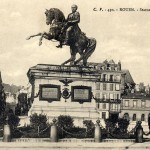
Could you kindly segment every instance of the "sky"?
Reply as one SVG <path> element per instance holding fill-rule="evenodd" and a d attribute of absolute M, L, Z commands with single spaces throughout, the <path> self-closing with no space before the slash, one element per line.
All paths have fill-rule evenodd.
<path fill-rule="evenodd" d="M 38 64 L 61 64 L 70 57 L 69 47 L 65 46 L 61 49 L 56 48 L 58 42 L 43 40 L 43 44 L 39 47 L 38 43 L 40 37 L 36 37 L 26 41 L 27 36 L 41 32 L 48 32 L 50 27 L 46 25 L 45 13 L 45 9 L 58 8 L 64 12 L 65 18 L 71 11 L 71 5 L 74 4 L 78 5 L 78 9 L 81 17 L 79 25 L 81 29 L 86 35 L 88 37 L 94 37 L 97 41 L 96 49 L 89 59 L 88 62 L 102 62 L 107 59 L 108 60 L 113 59 L 117 64 L 120 59 L 122 65 L 122 69 L 128 69 L 134 79 L 135 83 L 144 82 L 146 85 L 150 83 L 150 49 L 150 11 L 140 11 L 140 8 L 146 9 L 150 9 L 150 0 L 77 0 L 14 0 L 0 0 L 0 70 L 2 75 L 2 79 L 4 83 L 26 86 L 28 83 L 27 72 L 29 68 Z M 136 11 L 119 11 L 119 8 L 134 8 Z M 109 12 L 108 9 L 114 9 L 118 11 Z M 98 11 L 101 7 L 104 11 Z M 94 7 L 97 11 L 93 11 Z"/>

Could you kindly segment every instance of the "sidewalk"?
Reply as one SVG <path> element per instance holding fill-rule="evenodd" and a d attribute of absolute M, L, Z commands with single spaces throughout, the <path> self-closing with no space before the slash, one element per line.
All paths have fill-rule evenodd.
<path fill-rule="evenodd" d="M 114 143 L 104 143 L 106 142 L 100 143 L 90 143 L 92 142 L 84 143 L 60 143 L 62 142 L 57 143 L 39 142 L 40 143 L 16 142 L 12 142 L 8 143 L 4 142 L 0 142 L 0 150 L 7 150 L 11 149 L 12 150 L 19 150 L 23 149 L 34 150 L 34 149 L 38 150 L 42 150 L 46 149 L 53 150 L 65 149 L 72 150 L 93 150 L 106 149 L 110 150 L 112 149 L 116 150 L 129 149 L 136 149 L 140 150 L 145 149 L 150 149 L 150 142 L 140 143 L 121 143 L 118 142 Z"/>

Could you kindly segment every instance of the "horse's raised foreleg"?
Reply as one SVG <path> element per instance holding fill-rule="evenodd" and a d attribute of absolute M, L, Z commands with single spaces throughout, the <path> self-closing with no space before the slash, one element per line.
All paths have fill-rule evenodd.
<path fill-rule="evenodd" d="M 43 38 L 48 39 L 46 40 L 51 40 L 53 38 L 52 35 L 45 32 L 41 33 L 40 33 L 33 35 L 30 36 L 26 39 L 28 40 L 32 38 L 37 36 L 41 36 L 39 42 L 39 46 L 43 44 L 42 43 Z"/>
<path fill-rule="evenodd" d="M 39 42 L 39 46 L 43 45 L 42 44 L 43 37 L 44 38 L 48 40 L 51 40 L 53 38 L 52 35 L 45 32 L 44 31 L 41 35 Z"/>
<path fill-rule="evenodd" d="M 43 34 L 41 33 L 37 33 L 39 34 L 32 35 L 25 39 L 28 40 L 36 36 L 41 36 Z"/>

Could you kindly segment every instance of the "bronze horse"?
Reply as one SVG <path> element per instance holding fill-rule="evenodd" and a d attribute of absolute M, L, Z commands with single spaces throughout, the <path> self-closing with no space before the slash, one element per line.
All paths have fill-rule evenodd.
<path fill-rule="evenodd" d="M 74 65 L 78 64 L 82 59 L 83 61 L 83 65 L 86 66 L 87 64 L 87 60 L 91 55 L 94 51 L 96 46 L 96 40 L 93 38 L 87 38 L 83 32 L 82 33 L 79 27 L 77 26 L 74 30 L 70 37 L 68 44 L 69 47 L 70 45 L 70 50 L 71 56 L 68 60 L 61 64 L 64 65 L 70 62 L 70 65 Z M 46 24 L 51 26 L 50 27 L 49 33 L 43 32 L 45 33 L 39 33 L 35 35 L 32 35 L 26 39 L 28 40 L 33 37 L 37 36 L 41 36 L 40 38 L 39 45 L 43 44 L 42 43 L 42 39 L 44 38 L 48 40 L 50 40 L 54 39 L 61 42 L 64 40 L 65 33 L 63 33 L 61 32 L 66 23 L 66 21 L 63 12 L 56 8 L 51 8 L 50 10 L 46 10 L 45 14 L 46 16 Z M 78 53 L 80 54 L 80 58 L 75 61 L 77 52 Z"/>

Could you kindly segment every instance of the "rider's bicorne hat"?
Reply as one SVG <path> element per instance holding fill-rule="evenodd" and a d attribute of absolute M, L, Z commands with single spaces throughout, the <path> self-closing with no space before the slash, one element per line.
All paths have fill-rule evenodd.
<path fill-rule="evenodd" d="M 74 4 L 71 6 L 73 8 L 74 6 L 77 10 L 78 6 Z"/>

